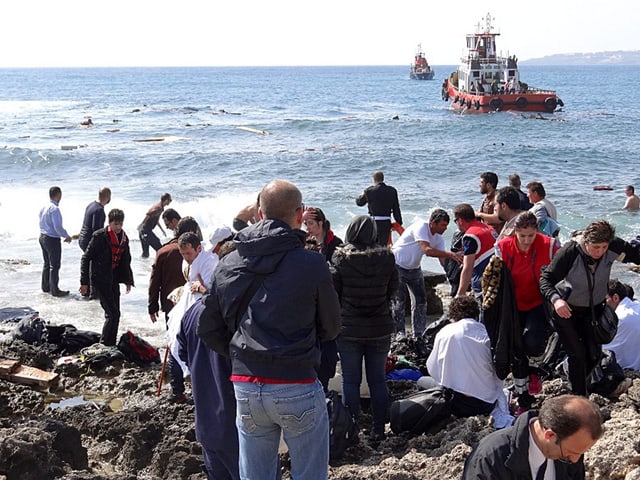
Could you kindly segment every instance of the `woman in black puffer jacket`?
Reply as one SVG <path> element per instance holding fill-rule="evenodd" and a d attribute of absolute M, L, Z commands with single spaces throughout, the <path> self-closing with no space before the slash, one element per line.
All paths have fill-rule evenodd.
<path fill-rule="evenodd" d="M 341 332 L 337 340 L 343 379 L 343 400 L 356 419 L 360 408 L 360 388 L 363 358 L 365 363 L 367 382 L 370 392 L 373 417 L 372 439 L 377 440 L 383 439 L 389 401 L 385 375 L 385 367 L 394 326 L 390 310 L 390 301 L 398 286 L 398 275 L 393 254 L 389 247 L 376 245 L 377 232 L 374 220 L 368 216 L 357 216 L 351 222 L 346 231 L 346 244 L 337 248 L 333 256 L 332 269 L 334 284 L 340 300 L 342 325 Z"/>

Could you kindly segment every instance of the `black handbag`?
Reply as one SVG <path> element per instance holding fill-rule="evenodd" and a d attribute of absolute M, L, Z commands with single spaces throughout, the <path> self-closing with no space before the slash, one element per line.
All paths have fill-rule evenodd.
<path fill-rule="evenodd" d="M 599 317 L 596 317 L 593 302 L 593 285 L 592 274 L 585 262 L 585 267 L 587 275 L 588 284 L 590 291 L 589 300 L 592 320 L 591 321 L 591 328 L 593 341 L 600 345 L 610 343 L 614 339 L 617 332 L 619 320 L 614 310 L 605 302 L 603 309 Z"/>
<path fill-rule="evenodd" d="M 602 312 L 598 318 L 595 317 L 594 309 L 592 307 L 592 329 L 594 341 L 599 344 L 607 344 L 614 340 L 618 327 L 618 318 L 614 310 L 609 305 L 605 303 Z"/>

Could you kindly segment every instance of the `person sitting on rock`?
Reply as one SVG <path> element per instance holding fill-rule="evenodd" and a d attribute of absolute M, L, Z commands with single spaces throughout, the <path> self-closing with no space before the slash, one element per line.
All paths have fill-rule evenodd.
<path fill-rule="evenodd" d="M 421 378 L 418 383 L 422 388 L 431 388 L 439 385 L 449 388 L 454 391 L 452 403 L 452 413 L 457 416 L 464 417 L 491 413 L 502 392 L 503 383 L 496 375 L 493 365 L 489 337 L 485 327 L 479 320 L 479 306 L 473 296 L 464 295 L 453 298 L 449 308 L 449 319 L 451 323 L 442 328 L 436 335 L 433 349 L 426 362 L 429 375 Z"/>

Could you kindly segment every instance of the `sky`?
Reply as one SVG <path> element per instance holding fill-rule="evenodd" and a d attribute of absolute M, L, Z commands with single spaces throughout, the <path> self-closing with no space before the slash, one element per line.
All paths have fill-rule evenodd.
<path fill-rule="evenodd" d="M 498 33 L 498 53 L 514 55 L 523 60 L 561 53 L 580 53 L 619 50 L 640 50 L 640 37 L 637 33 L 640 16 L 634 0 L 569 0 L 499 1 L 488 9 L 476 0 L 443 1 L 439 0 L 323 0 L 315 3 L 305 0 L 109 0 L 1 0 L 0 9 L 3 24 L 0 30 L 0 67 L 218 66 L 370 65 L 410 65 L 419 42 L 432 65 L 455 65 L 464 51 L 465 34 L 475 33 L 477 24 L 490 12 Z"/>

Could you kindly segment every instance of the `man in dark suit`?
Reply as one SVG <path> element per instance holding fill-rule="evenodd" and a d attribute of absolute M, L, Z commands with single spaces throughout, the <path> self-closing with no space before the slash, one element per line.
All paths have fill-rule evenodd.
<path fill-rule="evenodd" d="M 391 214 L 397 224 L 402 225 L 402 218 L 398 198 L 397 190 L 393 187 L 389 186 L 384 183 L 384 175 L 382 171 L 378 170 L 373 173 L 373 181 L 374 185 L 367 188 L 356 200 L 356 205 L 361 206 L 368 204 L 369 214 L 373 217 L 376 223 L 377 231 L 377 242 L 381 245 L 388 245 L 391 228 Z"/>
<path fill-rule="evenodd" d="M 462 479 L 511 480 L 526 478 L 541 480 L 548 478 L 580 480 L 585 478 L 583 458 L 585 452 L 590 449 L 603 434 L 602 418 L 598 406 L 586 398 L 572 395 L 563 395 L 546 399 L 539 412 L 529 411 L 517 418 L 513 426 L 492 433 L 482 439 L 477 447 L 466 460 Z"/>

